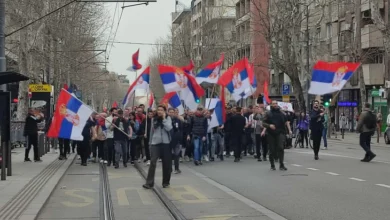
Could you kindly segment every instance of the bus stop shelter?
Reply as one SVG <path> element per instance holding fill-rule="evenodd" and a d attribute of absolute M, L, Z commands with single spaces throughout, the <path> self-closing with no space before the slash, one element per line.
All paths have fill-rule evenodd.
<path fill-rule="evenodd" d="M 10 92 L 4 91 L 0 91 L 0 140 L 1 152 L 0 150 L 1 180 L 6 180 L 6 176 L 12 176 L 11 152 L 10 138 L 10 134 L 11 114 L 10 116 L 11 108 L 11 96 Z M 14 72 L 0 72 L 0 85 L 12 83 L 29 80 L 27 76 Z"/>

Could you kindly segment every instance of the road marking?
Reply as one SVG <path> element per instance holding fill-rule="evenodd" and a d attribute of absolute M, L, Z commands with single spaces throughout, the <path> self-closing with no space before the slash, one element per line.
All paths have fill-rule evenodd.
<path fill-rule="evenodd" d="M 196 190 L 192 187 L 188 185 L 185 185 L 181 186 L 171 186 L 171 187 L 164 190 L 165 191 L 171 195 L 174 201 L 175 200 L 184 203 L 208 203 L 212 202 L 207 197 Z"/>
<path fill-rule="evenodd" d="M 230 219 L 234 217 L 235 217 L 239 216 L 234 214 L 231 214 L 227 215 L 219 215 L 203 216 L 199 217 L 193 220 L 226 220 Z"/>
<path fill-rule="evenodd" d="M 321 155 L 326 156 L 330 156 L 346 158 L 353 159 L 357 159 L 361 160 L 362 159 L 358 157 L 354 157 L 342 155 L 327 153 L 321 153 Z M 288 152 L 303 154 L 312 154 L 312 152 L 311 151 L 305 152 L 294 151 L 290 151 Z M 374 160 L 373 162 L 383 163 L 388 164 L 390 164 L 390 162 L 378 160 Z"/>
<path fill-rule="evenodd" d="M 142 201 L 143 205 L 153 205 L 152 199 L 151 199 L 149 194 L 147 193 L 151 191 L 148 191 L 144 190 L 138 187 L 127 187 L 123 188 L 120 188 L 116 190 L 118 200 L 118 204 L 121 206 L 129 206 L 130 204 L 127 195 L 126 191 L 136 191 L 138 194 L 141 201 Z M 135 201 L 134 199 L 133 201 Z"/>
<path fill-rule="evenodd" d="M 196 171 L 192 169 L 187 167 L 187 171 L 188 170 L 197 176 L 210 184 L 215 186 L 224 192 L 239 200 L 245 204 L 251 207 L 261 213 L 262 213 L 270 218 L 270 219 L 275 220 L 287 220 L 286 218 L 259 204 L 242 195 L 223 185 Z"/>
<path fill-rule="evenodd" d="M 335 176 L 339 176 L 340 174 L 335 173 L 331 172 L 326 172 L 327 174 Z"/>
<path fill-rule="evenodd" d="M 305 168 L 309 170 L 317 171 L 319 169 L 313 168 Z"/>
<path fill-rule="evenodd" d="M 356 178 L 352 178 L 354 177 L 350 178 L 349 179 L 361 182 L 367 181 L 362 179 Z"/>
<path fill-rule="evenodd" d="M 390 188 L 390 185 L 382 184 L 377 184 L 375 185 L 379 186 L 387 188 Z"/>
<path fill-rule="evenodd" d="M 290 164 L 293 166 L 297 167 L 301 167 L 303 165 L 294 164 Z"/>
<path fill-rule="evenodd" d="M 61 202 L 63 205 L 74 208 L 80 208 L 88 206 L 94 203 L 94 199 L 90 197 L 84 196 L 86 195 L 80 195 L 76 193 L 78 192 L 82 192 L 95 193 L 97 192 L 91 189 L 72 189 L 70 190 L 66 190 L 64 191 L 65 195 L 82 200 L 82 202 L 75 202 L 67 201 Z"/>

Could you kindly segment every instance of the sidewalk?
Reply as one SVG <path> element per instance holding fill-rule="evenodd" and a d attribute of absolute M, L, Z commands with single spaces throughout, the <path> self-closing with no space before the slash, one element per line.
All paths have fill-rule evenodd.
<path fill-rule="evenodd" d="M 0 220 L 17 219 L 21 219 L 25 220 L 30 219 L 34 219 L 50 195 L 52 191 L 71 163 L 73 161 L 75 154 L 71 155 L 68 160 L 58 160 L 58 153 L 48 153 L 41 158 L 44 161 L 40 163 L 30 162 L 24 162 L 24 148 L 17 148 L 12 150 L 12 176 L 7 176 L 7 181 L 0 181 Z"/>
<path fill-rule="evenodd" d="M 331 138 L 328 138 L 328 141 L 335 142 L 335 143 L 338 142 L 352 144 L 358 144 L 359 142 L 359 134 L 354 132 L 346 132 L 344 135 L 344 139 L 342 139 L 342 137 L 340 133 L 338 131 L 337 136 L 337 138 L 336 139 L 334 134 L 331 134 Z M 385 144 L 383 134 L 382 135 L 379 139 L 379 145 L 377 142 L 377 136 L 376 134 L 372 137 L 371 141 L 374 145 L 375 146 L 386 147 L 390 147 L 390 145 Z"/>
<path fill-rule="evenodd" d="M 207 219 L 226 219 L 233 220 L 237 219 L 248 220 L 286 220 L 285 218 L 248 199 L 226 187 L 195 171 L 181 163 L 182 174 L 172 174 L 171 185 L 169 188 L 162 189 L 162 191 L 180 212 L 184 215 L 186 219 L 192 219 L 196 220 Z M 157 187 L 161 187 L 161 178 L 162 174 L 161 169 L 161 163 L 159 163 L 156 172 L 156 179 L 155 184 Z M 148 167 L 142 164 L 138 164 L 142 169 L 147 172 Z"/>

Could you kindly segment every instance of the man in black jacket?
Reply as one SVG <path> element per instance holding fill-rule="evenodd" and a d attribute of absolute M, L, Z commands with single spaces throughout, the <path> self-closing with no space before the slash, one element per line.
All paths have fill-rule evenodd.
<path fill-rule="evenodd" d="M 266 128 L 268 145 L 270 151 L 270 155 L 269 159 L 271 164 L 271 170 L 276 170 L 274 162 L 277 155 L 278 157 L 280 166 L 280 170 L 284 171 L 288 170 L 287 169 L 284 164 L 284 146 L 286 139 L 286 127 L 288 130 L 290 135 L 292 134 L 291 130 L 290 125 L 285 114 L 281 112 L 277 101 L 272 101 L 271 110 L 267 112 L 263 121 L 263 126 Z"/>
<path fill-rule="evenodd" d="M 318 155 L 319 153 L 321 142 L 322 133 L 323 129 L 324 117 L 324 112 L 321 111 L 319 107 L 319 101 L 315 100 L 313 104 L 313 109 L 310 115 L 310 121 L 311 137 L 310 137 L 313 141 L 313 148 L 315 161 L 319 159 Z"/>
<path fill-rule="evenodd" d="M 179 162 L 181 149 L 182 145 L 183 129 L 183 123 L 178 117 L 178 116 L 173 108 L 169 108 L 168 113 L 168 114 L 171 118 L 172 122 L 171 139 L 171 146 L 173 153 L 174 158 L 174 162 L 175 174 L 177 174 L 181 173 L 180 169 L 179 168 Z"/>
<path fill-rule="evenodd" d="M 42 121 L 43 120 L 43 116 L 41 113 L 37 114 L 36 115 L 34 109 L 30 108 L 28 111 L 28 114 L 25 121 L 24 133 L 24 137 L 25 135 L 27 139 L 27 146 L 25 150 L 25 162 L 30 162 L 29 155 L 30 149 L 31 151 L 31 146 L 33 146 L 34 156 L 34 161 L 37 162 L 42 162 L 42 161 L 39 156 L 38 147 L 38 123 Z"/>
<path fill-rule="evenodd" d="M 231 140 L 232 140 L 231 136 L 232 122 L 231 120 L 233 115 L 235 115 L 232 113 L 232 109 L 229 105 L 226 110 L 226 120 L 224 124 L 224 142 L 225 146 L 226 156 L 228 159 L 230 156 L 230 154 L 233 149 L 231 149 Z"/>
<path fill-rule="evenodd" d="M 151 121 L 154 116 L 154 114 L 152 110 L 148 110 L 148 113 L 146 117 L 143 121 L 140 126 L 139 133 L 143 135 L 145 137 L 141 140 L 143 140 L 143 143 L 145 151 L 145 158 L 144 162 L 146 162 L 149 167 L 150 163 L 150 149 L 149 142 L 151 127 Z"/>
<path fill-rule="evenodd" d="M 234 162 L 239 162 L 241 157 L 242 147 L 242 141 L 246 124 L 246 120 L 244 116 L 242 115 L 242 111 L 241 107 L 236 107 L 236 113 L 231 118 L 231 136 L 232 146 L 234 146 L 234 155 L 235 159 Z"/>

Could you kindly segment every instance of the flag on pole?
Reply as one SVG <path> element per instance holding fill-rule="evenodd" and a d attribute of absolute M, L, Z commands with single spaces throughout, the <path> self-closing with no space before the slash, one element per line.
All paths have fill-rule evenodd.
<path fill-rule="evenodd" d="M 94 111 L 78 99 L 72 95 L 64 89 L 62 89 L 58 98 L 56 106 L 56 110 L 54 114 L 52 122 L 47 135 L 52 138 L 63 138 L 73 140 L 83 140 L 82 132 L 86 123 L 90 116 Z"/>
<path fill-rule="evenodd" d="M 264 98 L 266 102 L 267 103 L 271 103 L 271 99 L 269 97 L 268 83 L 266 80 L 264 83 L 264 88 L 263 86 L 264 92 L 263 100 Z M 264 103 L 264 100 L 263 101 Z"/>
<path fill-rule="evenodd" d="M 155 108 L 155 101 L 154 96 L 152 92 L 150 92 L 149 103 L 148 102 L 149 109 L 151 109 Z"/>
<path fill-rule="evenodd" d="M 126 69 L 126 70 L 134 72 L 142 68 L 142 66 L 139 62 L 138 60 L 139 58 L 139 48 L 132 56 L 132 65 Z"/>
<path fill-rule="evenodd" d="M 229 91 L 231 94 L 236 95 L 235 94 L 239 95 L 243 92 L 244 92 L 246 88 L 250 88 L 251 84 L 253 83 L 254 75 L 253 71 L 247 59 L 248 58 L 241 59 L 243 60 L 238 61 L 225 72 L 219 79 L 217 83 L 222 86 L 226 87 Z"/>
<path fill-rule="evenodd" d="M 318 61 L 313 67 L 311 83 L 310 84 L 310 88 L 308 92 L 310 94 L 318 95 L 322 95 L 332 93 L 341 90 L 349 79 L 352 77 L 353 73 L 357 70 L 361 63 L 339 62 L 330 62 Z"/>
<path fill-rule="evenodd" d="M 128 90 L 124 98 L 123 103 L 124 107 L 126 107 L 129 103 L 130 100 L 132 96 L 135 96 L 135 93 L 136 89 L 143 89 L 147 91 L 149 90 L 150 71 L 150 67 L 147 67 L 137 78 L 131 85 Z"/>
<path fill-rule="evenodd" d="M 224 58 L 224 54 L 221 54 L 221 56 L 219 60 L 213 63 L 209 64 L 197 74 L 196 79 L 197 83 L 200 84 L 203 82 L 211 83 L 213 84 L 217 83 L 217 82 L 219 78 Z"/>
<path fill-rule="evenodd" d="M 178 92 L 172 92 L 165 94 L 161 101 L 161 104 L 168 105 L 166 106 L 171 107 L 177 109 L 178 109 L 180 115 L 184 114 L 184 109 L 182 105 L 181 101 L 177 93 Z"/>

